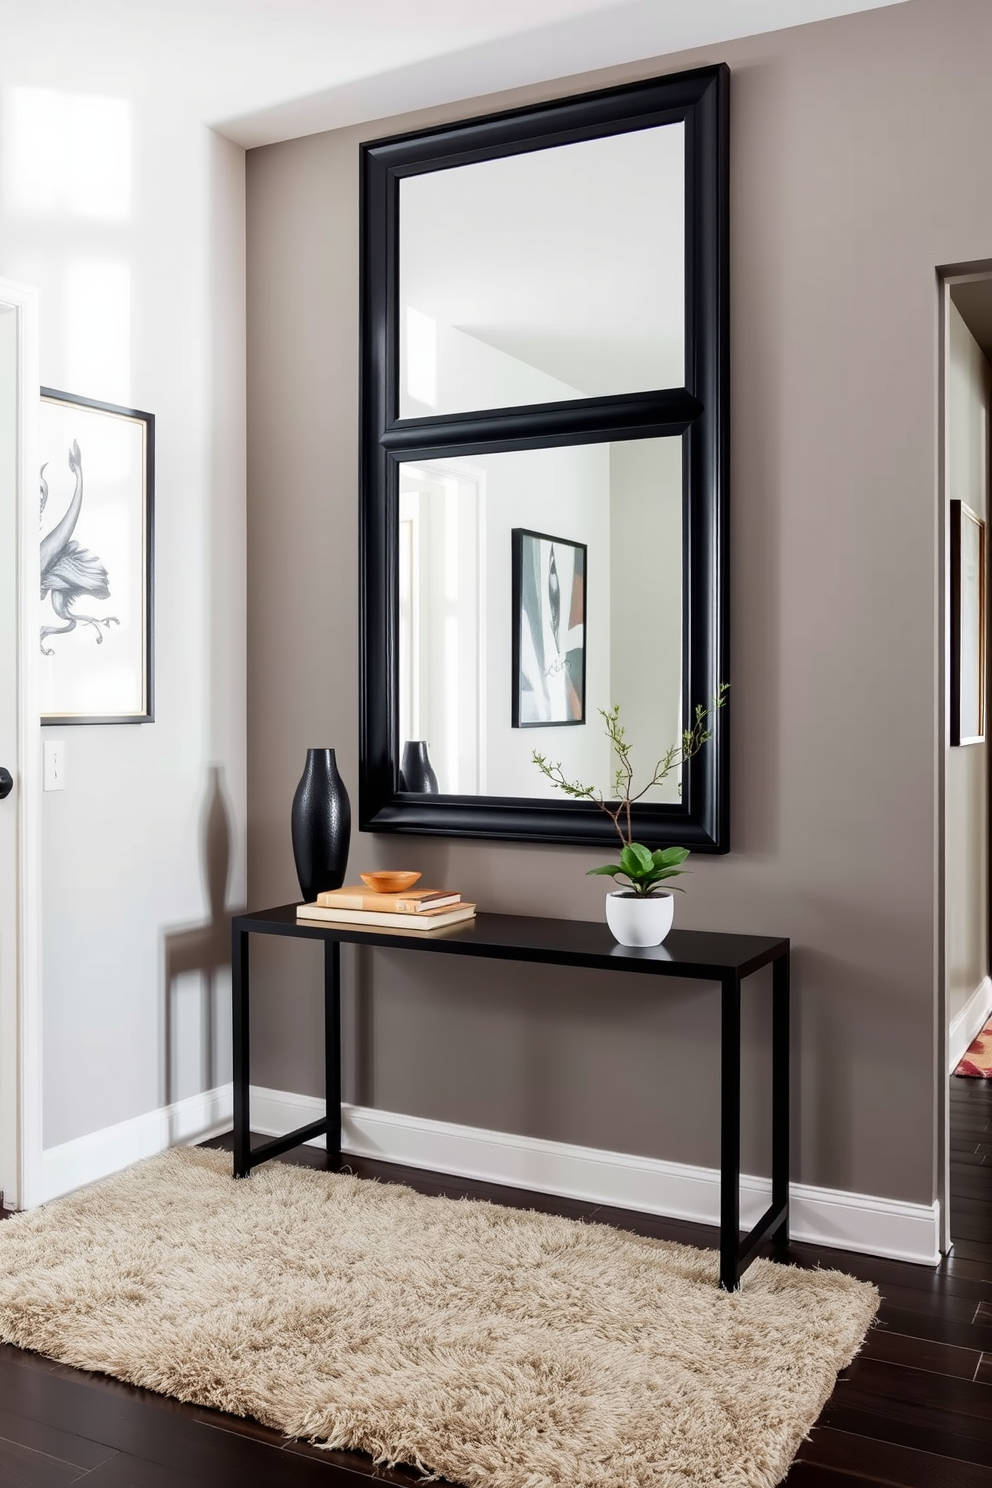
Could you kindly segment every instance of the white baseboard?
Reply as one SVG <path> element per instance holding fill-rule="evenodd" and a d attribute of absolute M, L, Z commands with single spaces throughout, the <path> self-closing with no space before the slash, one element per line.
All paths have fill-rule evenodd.
<path fill-rule="evenodd" d="M 232 1117 L 232 1086 L 227 1084 L 46 1150 L 42 1158 L 42 1201 L 48 1201 L 119 1171 L 133 1163 L 179 1144 L 196 1142 L 230 1128 Z"/>
<path fill-rule="evenodd" d="M 342 1143 L 347 1153 L 420 1168 L 714 1225 L 719 1217 L 719 1171 L 508 1134 L 347 1105 L 342 1110 Z M 939 1204 L 923 1205 L 793 1183 L 791 1187 L 791 1232 L 798 1241 L 933 1265 L 939 1262 Z M 252 1129 L 276 1137 L 323 1116 L 324 1104 L 320 1099 L 256 1087 L 251 1088 Z M 742 1225 L 754 1224 L 770 1202 L 770 1182 L 744 1175 L 741 1188 Z"/>
<path fill-rule="evenodd" d="M 343 1149 L 350 1154 L 609 1205 L 715 1225 L 719 1214 L 719 1176 L 716 1170 L 496 1132 L 354 1106 L 343 1107 Z M 232 1086 L 226 1085 L 44 1151 L 42 1192 L 46 1201 L 74 1190 L 175 1145 L 201 1140 L 231 1126 Z M 939 1262 L 939 1208 L 793 1183 L 791 1189 L 793 1237 L 811 1243 L 927 1264 Z M 321 1099 L 252 1086 L 252 1127 L 274 1137 L 321 1117 L 325 1108 Z M 770 1202 L 770 1183 L 745 1174 L 741 1186 L 742 1224 L 753 1224 Z"/>
<path fill-rule="evenodd" d="M 992 1014 L 992 979 L 987 974 L 971 995 L 967 1002 L 950 1023 L 948 1029 L 948 1049 L 949 1073 L 953 1072 L 963 1056 Z"/>

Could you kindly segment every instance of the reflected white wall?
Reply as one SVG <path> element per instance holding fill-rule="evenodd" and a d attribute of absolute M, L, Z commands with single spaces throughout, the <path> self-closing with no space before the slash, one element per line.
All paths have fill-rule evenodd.
<path fill-rule="evenodd" d="M 415 416 L 424 401 L 436 413 L 509 406 L 520 391 L 511 384 L 488 390 L 458 378 L 446 363 L 454 348 L 438 340 L 436 398 L 422 398 L 415 388 L 423 362 L 423 332 L 430 322 L 462 332 L 566 385 L 561 397 L 574 398 L 684 385 L 684 125 L 669 124 L 406 177 L 400 181 L 400 390 L 400 416 Z M 541 401 L 535 393 L 518 401 Z"/>
<path fill-rule="evenodd" d="M 655 763 L 680 736 L 682 669 L 682 442 L 681 438 L 628 441 L 610 446 L 611 639 L 610 644 L 611 703 L 619 705 L 636 767 L 635 791 L 651 778 Z M 676 771 L 644 797 L 649 801 L 678 801 L 680 772 Z"/>

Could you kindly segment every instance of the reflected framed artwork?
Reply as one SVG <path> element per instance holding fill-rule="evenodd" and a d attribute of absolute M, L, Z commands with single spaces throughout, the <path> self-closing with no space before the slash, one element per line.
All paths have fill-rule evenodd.
<path fill-rule="evenodd" d="M 579 725 L 585 722 L 586 622 L 587 545 L 517 527 L 512 532 L 512 726 L 516 728 Z"/>
<path fill-rule="evenodd" d="M 43 388 L 40 417 L 40 575 L 41 721 L 45 725 L 153 722 L 153 573 L 154 415 Z"/>
<path fill-rule="evenodd" d="M 950 505 L 950 744 L 961 745 L 981 742 L 985 739 L 986 601 L 985 569 L 986 565 L 985 521 L 960 500 L 951 500 Z"/>

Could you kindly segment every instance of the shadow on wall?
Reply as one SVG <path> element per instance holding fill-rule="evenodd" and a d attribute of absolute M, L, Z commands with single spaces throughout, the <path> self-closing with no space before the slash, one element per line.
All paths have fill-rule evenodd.
<path fill-rule="evenodd" d="M 180 1030 L 179 1001 L 181 979 L 194 975 L 200 978 L 198 1047 L 200 1068 L 195 1090 L 208 1092 L 218 1083 L 216 1052 L 219 1005 L 218 994 L 226 991 L 230 982 L 220 974 L 231 966 L 230 918 L 245 911 L 245 906 L 226 906 L 232 859 L 232 822 L 220 765 L 211 765 L 200 821 L 201 858 L 209 908 L 209 920 L 201 924 L 167 930 L 163 933 L 165 973 L 164 981 L 163 1080 L 164 1103 L 170 1106 L 179 1099 L 177 1041 Z M 173 1138 L 178 1140 L 187 1134 L 175 1131 Z"/>

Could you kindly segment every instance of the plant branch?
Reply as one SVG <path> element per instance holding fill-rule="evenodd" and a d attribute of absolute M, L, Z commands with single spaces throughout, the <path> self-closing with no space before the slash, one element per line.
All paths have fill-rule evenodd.
<path fill-rule="evenodd" d="M 613 806 L 604 800 L 601 792 L 590 786 L 565 779 L 561 762 L 553 762 L 535 751 L 532 757 L 534 763 L 556 788 L 577 799 L 586 799 L 595 804 L 610 818 L 623 846 L 629 846 L 633 839 L 632 806 L 654 787 L 662 783 L 673 770 L 680 769 L 699 752 L 713 736 L 707 725 L 711 715 L 724 706 L 729 683 L 721 683 L 709 706 L 696 704 L 691 726 L 683 731 L 680 741 L 670 746 L 656 763 L 650 779 L 638 792 L 633 790 L 634 767 L 631 758 L 631 747 L 619 716 L 619 705 L 598 710 L 603 720 L 612 752 L 617 762 L 613 778 Z"/>

